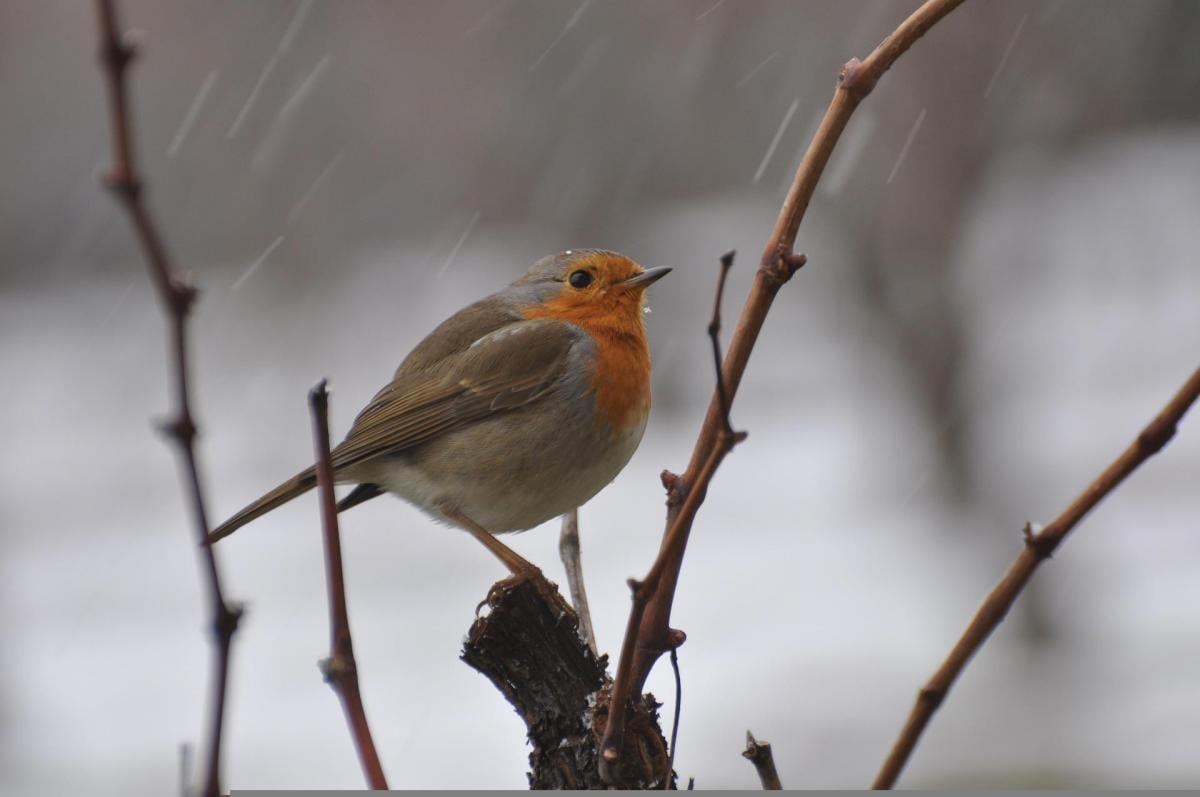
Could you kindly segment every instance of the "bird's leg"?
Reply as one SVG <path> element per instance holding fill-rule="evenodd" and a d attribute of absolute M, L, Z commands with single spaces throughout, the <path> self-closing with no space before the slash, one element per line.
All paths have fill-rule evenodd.
<path fill-rule="evenodd" d="M 579 618 L 580 628 L 594 656 L 598 656 L 598 649 L 591 619 L 583 577 L 578 522 L 578 508 L 563 515 L 560 539 L 560 555 L 566 572 L 568 585 L 573 606 Z"/>
<path fill-rule="evenodd" d="M 498 558 L 515 576 L 539 580 L 544 580 L 544 576 L 538 568 L 499 540 L 493 534 L 464 514 L 455 510 L 443 509 L 442 513 L 448 518 L 461 526 L 466 530 Z"/>

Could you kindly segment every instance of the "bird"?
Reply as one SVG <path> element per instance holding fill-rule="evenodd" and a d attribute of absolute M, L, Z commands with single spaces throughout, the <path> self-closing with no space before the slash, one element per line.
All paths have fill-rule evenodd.
<path fill-rule="evenodd" d="M 542 258 L 507 287 L 451 315 L 418 344 L 356 418 L 346 436 L 330 453 L 335 483 L 358 485 L 338 503 L 339 512 L 385 493 L 394 493 L 442 523 L 467 531 L 489 549 L 515 576 L 539 576 L 541 571 L 494 536 L 526 530 L 584 505 L 620 473 L 641 443 L 651 407 L 651 361 L 645 321 L 646 289 L 672 270 L 667 267 L 645 268 L 626 256 L 604 249 L 573 249 Z M 244 508 L 208 534 L 210 545 L 316 486 L 315 467 L 308 467 Z"/>

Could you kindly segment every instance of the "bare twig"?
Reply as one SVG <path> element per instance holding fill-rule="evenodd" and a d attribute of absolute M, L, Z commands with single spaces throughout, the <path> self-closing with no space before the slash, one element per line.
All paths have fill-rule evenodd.
<path fill-rule="evenodd" d="M 1028 523 L 1024 531 L 1024 548 L 980 607 L 964 633 L 941 666 L 920 691 L 907 721 L 872 786 L 875 790 L 892 788 L 933 715 L 966 665 L 1003 619 L 1038 566 L 1047 559 L 1081 519 L 1144 462 L 1164 447 L 1174 435 L 1179 421 L 1200 395 L 1200 370 L 1199 368 L 1126 450 L 1053 521 L 1036 534 Z"/>
<path fill-rule="evenodd" d="M 581 558 L 581 549 L 578 522 L 578 509 L 573 509 L 562 517 L 559 550 L 566 574 L 572 604 L 579 619 L 579 626 L 593 655 L 599 655 L 595 632 L 592 623 L 584 581 Z"/>
<path fill-rule="evenodd" d="M 682 691 L 681 676 L 678 662 L 677 649 L 671 649 L 670 654 L 670 661 L 673 672 L 675 685 L 674 700 L 674 709 L 670 742 L 668 764 L 669 768 L 673 773 L 681 711 Z M 668 787 L 664 782 L 664 790 Z"/>
<path fill-rule="evenodd" d="M 746 734 L 747 746 L 741 755 L 753 764 L 757 772 L 764 790 L 779 790 L 783 788 L 774 763 L 770 742 L 756 740 L 752 733 L 748 730 Z"/>
<path fill-rule="evenodd" d="M 360 693 L 348 617 L 332 466 L 330 458 L 330 441 L 327 418 L 328 395 L 325 380 L 321 380 L 310 392 L 309 400 L 313 426 L 318 495 L 320 500 L 330 614 L 331 649 L 329 658 L 320 663 L 322 674 L 340 698 L 366 780 L 371 789 L 387 790 L 387 784 L 370 731 Z"/>
<path fill-rule="evenodd" d="M 796 235 L 815 188 L 852 113 L 896 60 L 935 24 L 964 0 L 927 0 L 863 61 L 852 59 L 842 68 L 833 98 L 795 176 L 769 240 L 721 368 L 721 381 L 713 395 L 687 469 L 680 477 L 664 471 L 663 480 L 669 494 L 666 530 L 656 561 L 642 582 L 632 581 L 633 603 L 618 665 L 611 717 L 602 746 L 602 766 L 616 764 L 620 756 L 624 706 L 630 695 L 639 692 L 649 672 L 662 653 L 683 643 L 685 634 L 669 627 L 670 613 L 688 534 L 713 474 L 734 443 L 729 434 L 728 412 L 763 324 L 778 291 L 806 261 L 793 251 Z"/>
<path fill-rule="evenodd" d="M 733 439 L 736 444 L 746 438 L 746 432 L 737 433 L 733 430 L 729 414 L 731 398 L 726 388 L 722 365 L 722 355 L 719 336 L 721 325 L 721 309 L 724 291 L 729 271 L 732 267 L 736 253 L 732 249 L 720 258 L 721 269 L 715 294 L 713 314 L 707 331 L 711 342 L 716 380 L 716 395 L 720 405 L 723 434 Z"/>
<path fill-rule="evenodd" d="M 112 145 L 112 167 L 104 179 L 106 187 L 117 197 L 129 216 L 161 303 L 169 319 L 171 360 L 176 408 L 174 416 L 162 425 L 164 430 L 176 443 L 184 468 L 194 528 L 202 555 L 216 655 L 210 705 L 208 757 L 204 769 L 203 796 L 214 797 L 220 794 L 220 756 L 231 641 L 243 610 L 225 602 L 213 549 L 206 542 L 209 529 L 194 445 L 197 430 L 190 408 L 186 322 L 198 292 L 175 274 L 156 225 L 144 203 L 142 179 L 137 171 L 125 77 L 129 65 L 136 54 L 134 47 L 120 36 L 114 0 L 97 0 L 99 27 L 99 55 L 106 80 Z"/>

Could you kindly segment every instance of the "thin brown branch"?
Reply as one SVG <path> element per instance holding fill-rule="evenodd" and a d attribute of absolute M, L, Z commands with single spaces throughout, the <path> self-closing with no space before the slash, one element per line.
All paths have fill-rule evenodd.
<path fill-rule="evenodd" d="M 176 412 L 162 427 L 175 442 L 182 461 L 193 522 L 202 557 L 213 632 L 216 640 L 214 673 L 210 704 L 208 757 L 204 769 L 203 796 L 215 797 L 220 794 L 220 757 L 231 642 L 243 610 L 225 602 L 214 552 L 206 542 L 209 528 L 194 446 L 197 426 L 191 414 L 186 320 L 197 295 L 195 289 L 177 277 L 155 224 L 144 202 L 143 183 L 136 166 L 126 73 L 137 51 L 121 37 L 114 0 L 97 0 L 99 27 L 99 55 L 107 87 L 113 163 L 104 181 L 127 212 L 169 323 L 171 362 Z"/>
<path fill-rule="evenodd" d="M 1174 435 L 1179 421 L 1200 396 L 1200 369 L 1196 370 L 1165 407 L 1143 430 L 1129 447 L 1052 522 L 1035 534 L 1028 523 L 1024 532 L 1024 547 L 1002 578 L 978 609 L 974 617 L 941 666 L 919 692 L 914 706 L 905 725 L 872 785 L 876 789 L 891 789 L 916 746 L 922 733 L 964 668 L 1004 618 L 1041 562 L 1048 558 L 1079 521 L 1144 462 L 1164 447 Z"/>
<path fill-rule="evenodd" d="M 779 790 L 783 788 L 774 763 L 772 751 L 770 743 L 757 741 L 749 729 L 746 734 L 747 746 L 741 755 L 754 765 L 764 790 Z"/>
<path fill-rule="evenodd" d="M 852 113 L 896 60 L 936 23 L 964 0 L 927 0 L 863 61 L 851 59 L 842 69 L 832 101 L 800 165 L 782 207 L 720 369 L 721 374 L 687 468 L 680 477 L 664 471 L 663 480 L 669 494 L 666 528 L 657 559 L 642 582 L 633 581 L 633 601 L 618 665 L 611 718 L 602 747 L 602 765 L 616 765 L 622 745 L 624 703 L 642 687 L 653 665 L 663 653 L 683 643 L 685 635 L 669 626 L 673 598 L 691 525 L 714 472 L 735 441 L 729 436 L 728 413 L 762 326 L 778 291 L 806 261 L 804 256 L 793 252 L 797 232 L 819 180 Z"/>
<path fill-rule="evenodd" d="M 347 611 L 339 529 L 337 515 L 327 416 L 328 395 L 324 379 L 310 391 L 309 398 L 314 434 L 318 496 L 320 501 L 330 613 L 331 647 L 329 658 L 321 662 L 322 673 L 340 698 L 367 783 L 372 790 L 388 790 L 381 763 L 370 732 L 360 692 Z"/>
<path fill-rule="evenodd" d="M 599 655 L 595 632 L 592 623 L 583 575 L 578 520 L 578 509 L 573 509 L 562 517 L 559 550 L 566 574 L 572 605 L 579 619 L 579 626 L 593 655 Z"/>
<path fill-rule="evenodd" d="M 676 753 L 682 701 L 682 686 L 680 670 L 678 662 L 677 648 L 673 648 L 670 652 L 670 663 L 673 671 L 675 687 L 674 696 L 674 708 L 670 741 L 668 749 L 669 753 L 668 766 L 669 770 L 673 773 Z M 668 784 L 664 782 L 663 789 L 668 789 Z"/>
<path fill-rule="evenodd" d="M 719 336 L 721 325 L 721 309 L 726 282 L 735 257 L 735 251 L 731 250 L 720 258 L 720 270 L 717 287 L 715 294 L 713 314 L 708 329 L 714 361 L 714 369 L 716 377 L 716 395 L 721 408 L 722 431 L 727 437 L 735 438 L 735 443 L 745 439 L 746 433 L 737 433 L 733 430 L 730 418 L 730 397 L 726 387 L 722 367 L 722 355 Z"/>

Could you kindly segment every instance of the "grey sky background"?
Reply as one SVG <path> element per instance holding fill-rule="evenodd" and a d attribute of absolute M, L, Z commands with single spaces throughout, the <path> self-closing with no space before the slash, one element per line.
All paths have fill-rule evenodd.
<path fill-rule="evenodd" d="M 1200 7 L 1189 2 L 967 2 L 902 59 L 851 121 L 798 236 L 810 263 L 778 297 L 732 414 L 751 435 L 719 471 L 694 531 L 672 622 L 687 631 L 678 772 L 701 787 L 754 787 L 754 771 L 739 755 L 747 727 L 772 744 L 787 787 L 860 787 L 870 782 L 917 692 L 1019 548 L 1023 523 L 1052 519 L 1132 438 L 1200 362 Z M 141 2 L 120 4 L 146 48 L 132 75 L 138 143 L 153 205 L 175 258 L 203 291 L 194 322 L 196 408 L 210 515 L 220 520 L 310 461 L 307 388 L 329 376 L 336 437 L 417 340 L 449 313 L 512 280 L 543 254 L 596 245 L 677 270 L 652 291 L 655 409 L 644 444 L 624 473 L 582 511 L 584 559 L 601 647 L 616 655 L 629 603 L 624 581 L 649 567 L 663 523 L 660 469 L 684 467 L 713 383 L 706 327 L 720 253 L 738 249 L 725 315 L 734 319 L 791 177 L 847 58 L 866 54 L 916 2 L 360 2 Z M 0 369 L 7 377 L 0 463 L 0 789 L 6 794 L 176 792 L 179 744 L 200 735 L 210 656 L 196 562 L 172 453 L 151 427 L 168 408 L 162 319 L 124 218 L 95 183 L 109 146 L 90 4 L 23 0 L 0 4 Z M 1200 695 L 1200 425 L 1188 418 L 1174 443 L 1080 525 L 966 673 L 922 742 L 902 783 L 914 787 L 1191 787 L 1199 781 Z M 527 753 L 521 722 L 488 682 L 456 659 L 475 606 L 502 572 L 481 547 L 388 497 L 344 516 L 350 606 L 365 702 L 394 787 L 523 787 Z M 337 702 L 315 668 L 328 643 L 316 499 L 308 496 L 257 522 L 217 549 L 231 596 L 249 607 L 235 650 L 224 782 L 232 789 L 358 787 L 362 781 Z M 554 523 L 508 540 L 559 580 Z M 666 700 L 674 687 L 662 665 L 649 688 Z"/>

